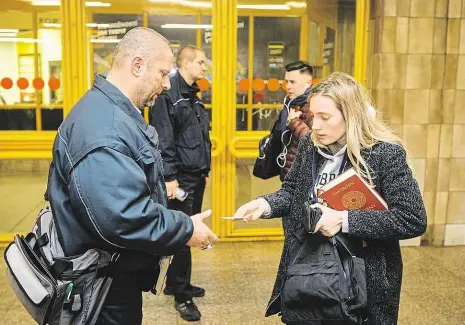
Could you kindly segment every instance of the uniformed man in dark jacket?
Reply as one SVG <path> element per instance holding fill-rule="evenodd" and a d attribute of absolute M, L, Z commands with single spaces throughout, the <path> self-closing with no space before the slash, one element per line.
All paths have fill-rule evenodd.
<path fill-rule="evenodd" d="M 150 124 L 155 126 L 160 138 L 160 148 L 163 159 L 164 174 L 167 190 L 167 194 L 170 201 L 168 205 L 170 209 L 178 210 L 190 215 L 200 212 L 205 188 L 207 184 L 211 161 L 211 144 L 209 136 L 209 118 L 201 101 L 197 95 L 199 91 L 195 81 L 203 78 L 207 69 L 204 51 L 192 46 L 187 46 L 180 49 L 176 60 L 177 72 L 170 77 L 171 89 L 161 94 L 152 108 L 150 116 Z M 168 271 L 167 283 L 165 294 L 174 295 L 176 309 L 184 320 L 191 321 L 198 321 L 201 315 L 192 298 L 204 296 L 205 292 L 203 288 L 193 286 L 190 282 L 192 265 L 190 247 L 186 247 L 175 255 Z M 188 194 L 184 201 L 179 200 L 179 188 Z"/>
<path fill-rule="evenodd" d="M 162 163 L 158 147 L 158 136 L 154 128 L 146 124 L 139 110 L 151 105 L 158 94 L 170 87 L 168 75 L 173 65 L 173 55 L 169 42 L 155 31 L 145 28 L 134 28 L 121 39 L 114 52 L 112 67 L 106 79 L 97 74 L 93 86 L 72 109 L 59 128 L 53 147 L 53 164 L 50 169 L 49 180 L 49 197 L 61 244 L 67 256 L 81 254 L 94 247 L 121 254 L 112 273 L 114 279 L 98 319 L 97 325 L 136 325 L 142 323 L 142 292 L 152 289 L 158 276 L 158 263 L 161 256 L 172 255 L 185 246 L 203 247 L 218 239 L 201 220 L 211 212 L 188 217 L 185 213 L 167 209 L 166 190 L 162 172 Z"/>

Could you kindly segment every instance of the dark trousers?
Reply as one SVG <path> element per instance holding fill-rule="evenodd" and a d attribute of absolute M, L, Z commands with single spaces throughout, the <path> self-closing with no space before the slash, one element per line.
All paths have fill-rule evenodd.
<path fill-rule="evenodd" d="M 181 211 L 191 216 L 201 212 L 204 190 L 205 192 L 205 176 L 200 173 L 189 174 L 188 173 L 177 174 L 178 186 L 189 194 L 183 202 L 176 199 L 170 200 L 168 204 L 169 209 Z M 177 302 L 183 302 L 192 299 L 190 295 L 186 293 L 186 289 L 190 286 L 192 266 L 191 250 L 189 246 L 186 246 L 176 254 L 174 256 L 167 273 L 167 286 L 171 287 Z"/>
<path fill-rule="evenodd" d="M 142 322 L 142 291 L 136 279 L 126 279 L 114 279 L 106 298 L 98 319 L 95 325 L 125 325 L 129 324 L 134 325 L 140 325 Z"/>

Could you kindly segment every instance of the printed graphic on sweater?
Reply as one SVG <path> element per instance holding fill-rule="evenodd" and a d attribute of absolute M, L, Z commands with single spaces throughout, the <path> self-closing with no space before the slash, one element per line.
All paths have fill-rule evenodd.
<path fill-rule="evenodd" d="M 318 188 L 319 186 L 323 186 L 325 185 L 332 180 L 336 178 L 337 174 L 335 173 L 327 173 L 323 172 L 323 173 L 318 175 L 317 180 Z"/>

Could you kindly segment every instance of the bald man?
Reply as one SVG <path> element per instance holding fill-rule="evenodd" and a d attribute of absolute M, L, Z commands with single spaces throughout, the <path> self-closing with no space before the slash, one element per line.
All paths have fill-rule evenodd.
<path fill-rule="evenodd" d="M 177 71 L 170 77 L 171 89 L 160 96 L 156 101 L 150 112 L 150 124 L 155 127 L 160 137 L 160 148 L 163 159 L 164 174 L 169 202 L 168 207 L 192 215 L 200 212 L 211 162 L 211 143 L 209 135 L 209 119 L 202 102 L 196 94 L 200 91 L 195 82 L 204 77 L 207 68 L 205 54 L 201 49 L 191 46 L 185 46 L 179 50 L 176 61 Z M 200 321 L 201 314 L 193 300 L 193 297 L 202 297 L 205 293 L 204 289 L 191 284 L 192 261 L 190 247 L 188 245 L 174 256 L 168 271 L 166 287 L 164 293 L 170 295 L 174 295 L 175 307 L 183 319 L 187 321 Z M 189 195 L 183 200 L 176 199 L 176 192 L 179 187 Z"/>
<path fill-rule="evenodd" d="M 160 257 L 174 254 L 184 247 L 205 247 L 218 239 L 202 221 L 210 212 L 188 217 L 185 213 L 167 209 L 167 197 L 162 168 L 162 161 L 158 148 L 158 136 L 154 128 L 146 124 L 141 114 L 142 108 L 152 105 L 159 93 L 170 88 L 168 75 L 173 65 L 173 55 L 169 42 L 155 31 L 145 28 L 134 28 L 121 39 L 114 52 L 112 67 L 106 79 L 101 75 L 96 76 L 92 89 L 87 92 L 72 109 L 59 128 L 53 147 L 53 163 L 50 169 L 48 193 L 58 232 L 58 236 L 66 256 L 82 254 L 93 247 L 117 254 L 117 261 L 107 273 L 113 280 L 97 320 L 97 325 L 136 325 L 142 323 L 142 291 L 152 290 L 158 278 Z M 72 290 L 80 290 L 76 283 Z"/>

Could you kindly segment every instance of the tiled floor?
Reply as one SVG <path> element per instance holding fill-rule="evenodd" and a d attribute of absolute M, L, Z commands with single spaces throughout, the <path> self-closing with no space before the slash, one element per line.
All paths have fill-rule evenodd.
<path fill-rule="evenodd" d="M 193 283 L 205 287 L 206 297 L 195 299 L 203 315 L 201 321 L 194 324 L 211 325 L 250 325 L 281 324 L 279 317 L 264 318 L 263 314 L 272 287 L 282 245 L 282 242 L 254 242 L 250 243 L 223 243 L 208 251 L 193 250 Z M 430 247 L 407 247 L 403 249 L 404 263 L 404 276 L 399 325 L 465 325 L 465 247 L 436 248 Z M 5 266 L 2 259 L 0 266 L 0 325 L 34 324 L 21 305 L 16 299 L 6 283 L 5 274 Z M 189 324 L 179 319 L 172 305 L 172 297 L 144 294 L 144 324 L 170 325 L 179 324 Z"/>
<path fill-rule="evenodd" d="M 206 297 L 195 299 L 203 316 L 200 325 L 239 325 L 282 324 L 277 316 L 264 319 L 263 314 L 272 288 L 283 242 L 242 242 L 240 243 L 222 243 L 208 251 L 193 250 L 193 284 L 204 286 L 207 292 Z M 403 247 L 404 267 L 404 278 L 399 323 L 401 325 L 465 325 L 465 246 L 444 248 L 424 247 Z M 43 203 L 42 195 L 45 188 L 46 174 L 35 174 L 10 176 L 0 175 L 0 233 L 26 231 L 30 229 L 37 212 Z M 2 258 L 0 264 L 0 325 L 34 324 L 6 283 L 5 266 Z M 144 295 L 144 324 L 170 325 L 179 324 L 189 324 L 180 319 L 174 309 L 172 297 Z M 254 194 L 270 187 L 250 185 L 251 179 L 246 171 L 237 173 L 238 181 L 242 188 L 250 186 L 250 193 L 242 191 L 237 200 L 247 200 Z M 207 189 L 204 205 L 209 206 L 211 194 Z"/>
<path fill-rule="evenodd" d="M 30 230 L 40 208 L 44 203 L 43 195 L 45 191 L 47 175 L 43 173 L 38 174 L 18 175 L 5 176 L 0 174 L 0 233 L 6 233 L 26 231 Z"/>

